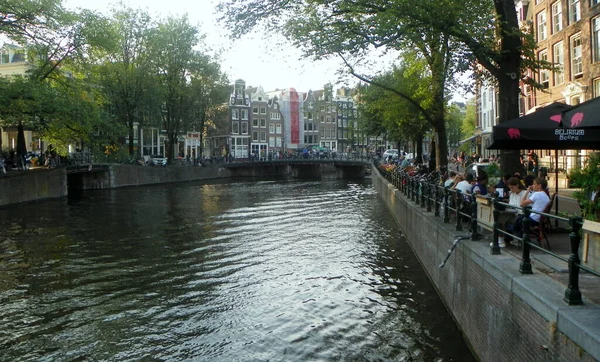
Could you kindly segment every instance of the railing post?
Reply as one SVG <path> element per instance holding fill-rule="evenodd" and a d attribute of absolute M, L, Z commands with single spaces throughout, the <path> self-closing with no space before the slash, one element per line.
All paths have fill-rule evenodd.
<path fill-rule="evenodd" d="M 492 245 L 490 249 L 492 255 L 496 255 L 501 254 L 500 248 L 498 242 L 499 235 L 498 226 L 498 222 L 500 213 L 498 201 L 498 193 L 494 193 L 493 200 L 493 218 L 494 222 L 493 224 Z"/>
<path fill-rule="evenodd" d="M 420 192 L 420 182 L 419 180 L 415 180 L 414 185 L 414 191 L 415 197 L 414 201 L 416 205 L 419 205 L 421 201 L 420 198 L 421 197 Z"/>
<path fill-rule="evenodd" d="M 433 196 L 435 204 L 434 205 L 434 216 L 439 217 L 440 215 L 440 196 L 441 194 L 438 185 L 434 185 L 434 193 L 433 191 L 434 198 Z"/>
<path fill-rule="evenodd" d="M 522 226 L 523 234 L 522 241 L 523 245 L 522 258 L 520 265 L 519 270 L 522 274 L 533 274 L 532 269 L 530 254 L 530 224 L 531 206 L 526 206 L 523 210 L 523 228 Z"/>
<path fill-rule="evenodd" d="M 462 207 L 463 198 L 460 190 L 457 189 L 456 192 L 456 231 L 462 231 L 462 216 L 460 211 Z"/>
<path fill-rule="evenodd" d="M 423 209 L 426 205 L 425 204 L 425 196 L 427 193 L 427 182 L 421 181 L 419 182 L 420 190 L 420 205 Z"/>
<path fill-rule="evenodd" d="M 471 195 L 471 226 L 472 232 L 471 237 L 471 241 L 476 241 L 480 240 L 482 235 L 478 232 L 477 210 L 477 206 L 476 197 L 475 195 Z"/>
<path fill-rule="evenodd" d="M 413 176 L 411 179 L 410 177 L 410 191 L 409 189 L 410 197 L 411 201 L 415 202 L 415 181 Z"/>
<path fill-rule="evenodd" d="M 427 187 L 427 208 L 427 212 L 431 212 L 432 210 L 432 203 L 433 195 L 432 197 L 433 184 L 432 184 L 428 182 L 426 183 Z"/>
<path fill-rule="evenodd" d="M 448 188 L 444 188 L 443 193 L 444 193 L 443 198 L 444 196 L 444 202 L 443 200 L 444 206 L 444 217 L 443 222 L 445 223 L 449 223 L 449 205 L 448 201 L 449 195 L 449 190 Z"/>
<path fill-rule="evenodd" d="M 568 220 L 571 230 L 569 235 L 570 239 L 571 253 L 568 264 L 569 270 L 569 283 L 563 299 L 570 305 L 579 305 L 583 304 L 581 293 L 579 289 L 579 279 L 580 265 L 579 250 L 581 239 L 580 230 L 582 226 L 582 219 L 579 217 L 573 217 Z"/>

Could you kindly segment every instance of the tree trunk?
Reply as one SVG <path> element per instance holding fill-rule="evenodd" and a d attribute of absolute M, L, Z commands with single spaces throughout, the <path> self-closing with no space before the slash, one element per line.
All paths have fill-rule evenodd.
<path fill-rule="evenodd" d="M 417 159 L 417 163 L 422 163 L 423 159 L 422 155 L 423 143 L 423 135 L 419 135 L 416 140 L 415 159 L 416 161 Z"/>
<path fill-rule="evenodd" d="M 128 125 L 128 147 L 129 155 L 130 157 L 134 156 L 134 131 L 133 122 L 129 122 Z"/>
<path fill-rule="evenodd" d="M 447 138 L 447 134 L 444 121 L 441 123 L 445 126 L 435 130 L 437 131 L 435 132 L 436 138 L 436 166 L 437 170 L 441 170 L 443 165 L 447 169 L 448 159 Z"/>
<path fill-rule="evenodd" d="M 499 111 L 500 123 L 514 119 L 519 117 L 519 106 L 518 102 L 519 98 L 519 82 L 518 77 L 515 79 L 509 75 L 510 73 L 505 73 L 505 76 L 498 78 L 499 100 Z M 520 150 L 500 150 L 500 164 L 503 172 L 513 174 L 521 171 L 521 166 L 519 158 L 520 154 Z"/>
<path fill-rule="evenodd" d="M 494 1 L 496 12 L 500 21 L 501 54 L 501 60 L 498 64 L 497 72 L 494 75 L 498 83 L 499 99 L 499 117 L 500 123 L 519 117 L 519 85 L 521 74 L 522 40 L 518 31 L 519 27 L 517 14 L 513 0 Z M 501 150 L 500 155 L 500 164 L 503 172 L 511 174 L 520 170 L 519 155 L 519 150 Z"/>

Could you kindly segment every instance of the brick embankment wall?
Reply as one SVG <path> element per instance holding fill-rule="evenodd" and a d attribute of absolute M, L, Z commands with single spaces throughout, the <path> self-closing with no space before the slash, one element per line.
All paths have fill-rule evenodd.
<path fill-rule="evenodd" d="M 154 167 L 145 167 L 133 165 L 115 165 L 111 166 L 111 176 L 108 187 L 112 188 L 130 186 L 166 183 L 188 181 L 223 178 L 231 176 L 230 171 L 226 169 L 217 167 L 219 165 L 211 165 L 207 167 L 192 166 Z"/>
<path fill-rule="evenodd" d="M 585 306 L 569 306 L 562 300 L 566 286 L 535 270 L 533 275 L 523 275 L 518 272 L 519 260 L 508 254 L 490 255 L 489 241 L 463 241 L 453 253 L 444 268 L 439 267 L 457 235 L 467 235 L 466 231 L 458 233 L 453 225 L 443 223 L 443 219 L 434 215 L 407 199 L 381 176 L 377 170 L 373 168 L 372 177 L 374 186 L 394 216 L 423 267 L 452 315 L 470 347 L 479 360 L 495 362 L 504 361 L 594 361 L 600 359 L 600 308 L 584 299 Z"/>
<path fill-rule="evenodd" d="M 0 206 L 25 202 L 43 199 L 62 197 L 67 195 L 67 182 L 65 169 L 56 169 L 52 170 L 36 170 L 17 172 L 12 172 L 7 175 L 1 175 L 0 180 Z"/>

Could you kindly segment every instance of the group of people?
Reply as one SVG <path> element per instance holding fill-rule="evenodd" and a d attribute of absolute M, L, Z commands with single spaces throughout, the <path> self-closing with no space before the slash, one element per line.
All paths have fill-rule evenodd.
<path fill-rule="evenodd" d="M 506 231 L 521 238 L 523 234 L 522 222 L 524 217 L 521 209 L 527 206 L 531 206 L 530 223 L 532 227 L 539 225 L 541 216 L 539 213 L 544 212 L 551 201 L 549 195 L 546 178 L 540 177 L 536 177 L 533 175 L 528 175 L 522 178 L 518 172 L 513 175 L 507 174 L 503 176 L 499 183 L 493 186 L 488 185 L 489 178 L 483 171 L 476 179 L 471 173 L 459 174 L 451 170 L 447 178 L 444 183 L 444 186 L 453 190 L 459 190 L 462 194 L 481 195 L 487 195 L 496 191 L 501 201 L 517 208 L 503 212 L 499 222 Z M 507 242 L 511 242 L 512 238 L 508 236 L 499 236 L 498 243 L 500 247 L 505 247 Z"/>

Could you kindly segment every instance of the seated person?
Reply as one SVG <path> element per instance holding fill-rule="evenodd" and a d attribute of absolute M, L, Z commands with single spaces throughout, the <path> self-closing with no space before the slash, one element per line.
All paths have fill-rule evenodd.
<path fill-rule="evenodd" d="M 521 203 L 528 194 L 522 185 L 519 179 L 515 177 L 512 177 L 506 182 L 510 190 L 506 195 L 504 201 L 509 203 L 509 205 L 519 208 L 520 209 L 512 208 L 507 208 L 500 216 L 499 224 L 502 224 L 505 230 L 514 234 L 514 226 L 517 213 L 518 215 L 522 214 Z M 512 241 L 512 237 L 508 236 L 503 237 L 502 234 L 499 238 L 499 244 Z"/>
<path fill-rule="evenodd" d="M 479 176 L 478 175 L 476 183 L 473 186 L 471 193 L 474 195 L 480 195 L 484 196 L 488 194 L 487 186 L 488 180 L 488 176 L 485 174 L 483 174 Z"/>
<path fill-rule="evenodd" d="M 444 182 L 444 186 L 445 188 L 449 188 L 453 185 L 457 174 L 453 171 L 451 171 L 450 170 L 448 179 Z"/>
<path fill-rule="evenodd" d="M 538 177 L 533 180 L 533 184 L 526 190 L 531 192 L 526 198 L 522 200 L 520 206 L 522 207 L 531 206 L 533 212 L 530 215 L 530 225 L 531 227 L 539 225 L 540 215 L 534 212 L 543 212 L 548 204 L 550 203 L 550 199 L 544 190 L 547 186 L 547 182 L 544 178 Z M 514 229 L 515 235 L 522 237 L 523 233 L 522 223 L 523 215 L 520 215 L 515 223 Z"/>
<path fill-rule="evenodd" d="M 455 178 L 455 182 L 453 186 L 451 187 L 452 191 L 454 189 L 458 190 L 463 194 L 470 194 L 472 189 L 473 183 L 474 178 L 472 174 L 468 173 L 467 173 L 463 176 L 465 177 L 458 175 Z"/>

